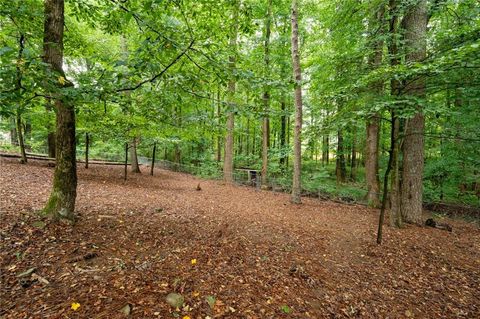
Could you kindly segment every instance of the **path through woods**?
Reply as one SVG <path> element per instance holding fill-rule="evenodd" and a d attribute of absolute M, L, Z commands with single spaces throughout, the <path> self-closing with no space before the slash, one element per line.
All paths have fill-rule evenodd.
<path fill-rule="evenodd" d="M 129 304 L 132 318 L 171 318 L 188 316 L 194 318 L 332 318 L 340 317 L 389 318 L 419 317 L 423 318 L 480 317 L 480 230 L 475 225 L 457 221 L 449 221 L 454 227 L 453 233 L 435 229 L 412 227 L 403 230 L 385 229 L 384 246 L 374 245 L 378 212 L 362 207 L 305 199 L 302 205 L 291 204 L 289 195 L 225 185 L 216 181 L 204 181 L 188 175 L 158 169 L 153 176 L 134 174 L 124 184 L 120 167 L 94 166 L 87 170 L 79 167 L 79 185 L 76 209 L 81 218 L 75 226 L 42 223 L 34 211 L 42 208 L 50 192 L 53 169 L 40 162 L 21 165 L 14 160 L 3 160 L 0 164 L 0 202 L 2 222 L 0 228 L 0 318 L 121 318 L 125 316 L 119 310 Z M 187 306 L 177 311 L 164 302 L 166 295 L 172 292 L 183 294 Z M 17 277 L 21 273 L 35 267 L 34 274 Z M 81 304 L 76 311 L 70 309 L 73 302 Z M 195 190 L 200 181 L 201 191 Z"/>

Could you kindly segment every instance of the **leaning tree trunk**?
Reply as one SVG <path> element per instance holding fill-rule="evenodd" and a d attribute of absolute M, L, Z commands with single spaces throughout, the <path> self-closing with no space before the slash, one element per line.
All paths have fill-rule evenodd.
<path fill-rule="evenodd" d="M 425 122 L 420 103 L 417 107 L 417 112 L 412 118 L 407 120 L 405 124 L 405 135 L 403 143 L 403 159 L 401 191 L 401 208 L 402 216 L 405 222 L 421 224 L 422 218 L 423 173 L 424 165 L 424 128 Z M 427 7 L 427 0 L 420 0 L 413 6 L 408 11 L 404 18 L 405 31 L 406 61 L 408 63 L 422 62 L 426 57 Z M 405 89 L 405 93 L 417 99 L 423 99 L 425 96 L 425 77 L 421 77 L 410 80 Z"/>
<path fill-rule="evenodd" d="M 44 209 L 44 213 L 55 219 L 63 218 L 73 220 L 75 204 L 77 183 L 76 162 L 75 119 L 75 113 L 74 106 L 69 104 L 63 97 L 61 91 L 63 86 L 73 85 L 65 80 L 65 75 L 63 71 L 63 42 L 64 20 L 64 0 L 45 0 L 44 4 L 45 10 L 44 36 L 43 49 L 43 60 L 49 67 L 54 75 L 50 80 L 51 82 L 55 81 L 58 88 L 51 90 L 50 94 L 55 100 L 54 104 L 56 109 L 56 163 L 53 182 L 53 188 L 48 201 Z M 47 83 L 47 90 L 54 85 L 51 83 Z"/>
<path fill-rule="evenodd" d="M 234 164 L 233 160 L 234 154 L 234 127 L 235 113 L 234 98 L 236 87 L 236 83 L 234 77 L 235 64 L 236 60 L 235 54 L 237 46 L 238 20 L 238 11 L 239 1 L 235 1 L 235 5 L 233 6 L 233 10 L 230 33 L 230 40 L 229 44 L 232 54 L 229 58 L 229 63 L 230 79 L 227 86 L 227 90 L 228 108 L 226 128 L 226 134 L 224 150 L 224 165 L 223 169 L 224 177 L 224 182 L 229 184 L 233 183 L 233 172 Z"/>
<path fill-rule="evenodd" d="M 292 195 L 292 203 L 301 203 L 301 141 L 302 119 L 302 102 L 301 79 L 302 81 L 301 73 L 298 38 L 298 7 L 297 0 L 292 0 L 291 24 L 292 28 L 291 40 L 292 44 L 292 60 L 294 81 L 295 89 L 294 93 L 295 97 L 295 117 L 294 140 L 294 149 L 293 172 Z"/>
<path fill-rule="evenodd" d="M 21 115 L 21 111 L 22 109 L 20 103 L 17 107 L 15 125 L 17 133 L 18 143 L 20 147 L 21 157 L 21 163 L 26 165 L 27 161 L 25 147 L 23 129 Z M 16 82 L 15 89 L 21 96 L 22 92 L 22 71 L 20 66 L 22 62 L 25 42 L 25 35 L 21 32 L 19 39 L 19 46 L 17 59 L 16 74 Z"/>
<path fill-rule="evenodd" d="M 261 184 L 262 188 L 268 188 L 268 154 L 270 134 L 269 129 L 269 110 L 270 98 L 269 85 L 265 85 L 263 97 L 264 107 L 264 113 L 262 127 L 262 161 L 261 180 Z M 271 28 L 271 15 L 272 0 L 268 0 L 268 4 L 267 13 L 265 24 L 265 40 L 264 49 L 265 75 L 269 73 L 270 63 L 270 55 L 269 48 Z"/>

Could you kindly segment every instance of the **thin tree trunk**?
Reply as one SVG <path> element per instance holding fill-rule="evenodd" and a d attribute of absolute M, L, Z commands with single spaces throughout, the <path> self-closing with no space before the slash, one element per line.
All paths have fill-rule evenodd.
<path fill-rule="evenodd" d="M 378 112 L 371 115 L 367 120 L 366 127 L 365 170 L 367 189 L 367 202 L 370 207 L 379 207 L 380 205 L 379 155 L 380 125 L 380 115 Z M 372 19 L 373 21 L 372 25 L 376 28 L 371 27 L 374 39 L 372 39 L 373 53 L 369 59 L 369 64 L 372 69 L 378 69 L 381 65 L 383 57 L 383 40 L 381 36 L 384 34 L 384 29 L 383 24 L 385 8 L 382 5 L 381 7 Z M 383 93 L 383 82 L 379 81 L 372 84 L 371 91 L 379 96 Z M 373 29 L 376 29 L 379 28 L 380 32 L 374 32 Z"/>
<path fill-rule="evenodd" d="M 18 145 L 20 146 L 21 158 L 21 163 L 26 165 L 27 160 L 25 148 L 24 137 L 22 124 L 21 113 L 22 109 L 21 104 L 18 104 L 16 112 L 16 117 L 15 124 L 18 141 Z M 24 47 L 25 41 L 25 37 L 23 33 L 21 33 L 19 39 L 19 46 L 17 59 L 16 70 L 16 82 L 15 89 L 21 96 L 22 92 L 22 73 L 20 65 L 21 65 L 23 57 Z"/>
<path fill-rule="evenodd" d="M 403 224 L 401 213 L 401 204 L 400 202 L 401 198 L 400 193 L 401 195 L 400 164 L 399 156 L 400 146 L 400 128 L 401 126 L 400 119 L 397 118 L 394 111 L 392 109 L 391 116 L 393 121 L 392 126 L 392 138 L 395 142 L 393 146 L 391 155 L 392 159 L 391 181 L 390 204 L 390 226 L 400 228 Z"/>
<path fill-rule="evenodd" d="M 179 146 L 177 142 L 174 147 L 174 155 L 175 171 L 179 171 L 180 167 L 181 159 L 181 151 Z"/>
<path fill-rule="evenodd" d="M 125 144 L 125 153 L 124 170 L 124 181 L 128 180 L 127 179 L 128 165 L 128 151 L 129 147 L 127 141 Z"/>
<path fill-rule="evenodd" d="M 56 163 L 53 182 L 53 188 L 48 201 L 44 209 L 44 213 L 55 219 L 63 218 L 73 220 L 76 196 L 77 181 L 76 162 L 75 119 L 75 113 L 74 106 L 68 104 L 61 96 L 62 93 L 55 90 L 51 95 L 55 98 L 56 118 Z M 55 77 L 52 81 L 55 81 L 60 90 L 66 86 L 73 86 L 65 78 L 63 70 L 63 42 L 64 20 L 64 0 L 44 0 L 45 16 L 43 50 L 43 60 L 50 68 Z M 61 82 L 57 80 L 59 74 L 61 78 Z"/>
<path fill-rule="evenodd" d="M 286 106 L 285 97 L 282 93 L 281 108 L 281 116 L 280 141 L 280 145 L 281 153 L 280 157 L 279 162 L 282 167 L 282 169 L 285 164 L 286 160 L 286 153 L 285 155 L 286 149 L 286 129 L 287 123 Z"/>
<path fill-rule="evenodd" d="M 325 133 L 322 137 L 322 166 L 326 166 L 325 165 L 326 162 L 328 166 L 328 137 Z"/>
<path fill-rule="evenodd" d="M 295 118 L 294 141 L 294 155 L 293 172 L 292 195 L 292 203 L 301 203 L 301 141 L 302 119 L 302 101 L 301 80 L 302 82 L 301 71 L 298 38 L 298 7 L 297 0 L 292 0 L 292 8 L 291 17 L 292 33 L 291 37 L 292 47 L 292 56 L 293 74 L 295 82 Z"/>
<path fill-rule="evenodd" d="M 156 155 L 156 142 L 155 142 L 153 147 L 152 158 L 150 174 L 152 177 L 154 174 L 155 157 Z"/>
<path fill-rule="evenodd" d="M 422 199 L 423 193 L 424 146 L 424 128 L 425 122 L 421 105 L 417 105 L 418 112 L 410 119 L 406 120 L 405 131 L 405 135 L 403 143 L 403 159 L 401 191 L 401 208 L 402 216 L 405 222 L 411 223 L 422 224 L 422 219 L 423 203 Z M 405 44 L 407 49 L 406 62 L 422 62 L 426 57 L 426 43 L 427 21 L 428 17 L 427 12 L 427 0 L 419 0 L 415 5 L 410 8 L 404 18 L 405 32 Z M 407 94 L 415 97 L 421 99 L 425 98 L 425 77 L 412 80 L 406 85 L 405 90 Z"/>
<path fill-rule="evenodd" d="M 20 148 L 21 157 L 21 161 L 22 165 L 27 163 L 27 159 L 24 141 L 24 137 L 23 133 L 22 122 L 20 112 L 21 111 L 17 110 L 16 119 L 16 126 L 18 141 Z"/>
<path fill-rule="evenodd" d="M 262 160 L 261 181 L 261 185 L 264 189 L 268 188 L 268 164 L 269 134 L 269 115 L 270 93 L 269 85 L 265 85 L 263 97 L 264 109 L 263 121 L 262 126 Z M 268 0 L 267 14 L 265 21 L 265 38 L 264 51 L 265 75 L 270 73 L 270 54 L 269 50 L 271 29 L 272 0 Z"/>
<path fill-rule="evenodd" d="M 235 114 L 234 95 L 235 97 L 236 83 L 234 77 L 236 59 L 235 54 L 237 47 L 238 19 L 239 1 L 235 0 L 233 8 L 231 24 L 229 45 L 232 53 L 229 58 L 229 65 L 230 77 L 227 88 L 227 92 L 228 106 L 226 127 L 227 129 L 225 143 L 224 165 L 223 169 L 224 177 L 224 182 L 229 184 L 233 183 L 234 153 L 234 134 Z"/>
<path fill-rule="evenodd" d="M 353 183 L 354 182 L 356 181 L 357 173 L 357 168 L 356 161 L 357 161 L 356 157 L 357 153 L 356 146 L 357 141 L 356 132 L 356 128 L 354 128 L 352 141 L 350 169 L 350 179 Z"/>
<path fill-rule="evenodd" d="M 89 151 L 90 137 L 88 132 L 86 133 L 85 134 L 85 168 L 88 169 L 89 163 Z"/>
<path fill-rule="evenodd" d="M 337 144 L 336 165 L 336 179 L 338 183 L 345 183 L 346 181 L 346 162 L 345 160 L 343 134 L 340 128 L 337 133 Z"/>
<path fill-rule="evenodd" d="M 221 115 L 220 117 L 221 111 L 221 107 L 220 96 L 221 98 L 220 91 L 220 87 L 218 88 L 217 97 L 217 122 L 219 133 L 218 131 L 217 140 L 216 158 L 217 162 L 220 162 L 221 160 L 221 140 L 220 128 L 221 120 L 220 122 Z"/>
<path fill-rule="evenodd" d="M 393 112 L 392 115 L 391 139 L 391 143 L 389 153 L 389 159 L 385 173 L 384 177 L 383 190 L 383 196 L 381 204 L 381 208 L 378 227 L 377 236 L 377 244 L 381 244 L 383 235 L 383 226 L 388 195 L 388 189 L 389 175 L 391 171 L 393 164 L 394 159 L 393 154 L 396 143 L 395 134 L 395 127 L 394 125 L 397 121 L 396 117 Z"/>
<path fill-rule="evenodd" d="M 391 114 L 393 122 L 391 123 L 392 127 L 392 134 L 391 138 L 395 141 L 391 156 L 392 156 L 392 170 L 390 201 L 390 224 L 394 227 L 402 227 L 402 219 L 400 205 L 400 196 L 401 192 L 400 185 L 400 171 L 399 148 L 400 138 L 399 134 L 400 130 L 400 121 L 397 117 L 393 108 Z M 389 31 L 391 40 L 389 41 L 388 50 L 391 57 L 390 64 L 393 68 L 400 63 L 400 59 L 398 55 L 399 33 L 398 29 L 399 25 L 399 14 L 397 6 L 398 5 L 397 0 L 390 0 L 389 3 L 390 16 L 389 27 Z M 398 79 L 391 79 L 391 94 L 395 99 L 399 94 L 402 84 Z"/>

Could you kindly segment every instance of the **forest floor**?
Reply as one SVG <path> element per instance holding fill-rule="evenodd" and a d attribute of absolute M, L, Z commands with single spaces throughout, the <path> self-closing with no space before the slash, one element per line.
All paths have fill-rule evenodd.
<path fill-rule="evenodd" d="M 185 174 L 156 170 L 153 177 L 146 174 L 130 174 L 127 182 L 122 181 L 122 167 L 93 166 L 87 170 L 80 166 L 77 205 L 78 221 L 74 226 L 50 223 L 36 213 L 45 203 L 50 192 L 53 169 L 42 162 L 31 161 L 28 165 L 20 165 L 17 160 L 1 159 L 0 164 L 0 318 L 124 318 L 128 313 L 131 318 L 415 318 L 480 318 L 480 230 L 477 225 L 458 220 L 448 220 L 454 232 L 411 226 L 399 230 L 385 226 L 384 245 L 376 246 L 375 239 L 378 211 L 355 205 L 347 205 L 305 198 L 302 205 L 290 204 L 289 195 L 243 187 L 227 186 L 218 181 L 201 180 Z M 184 306 L 174 310 L 166 301 L 166 296 L 173 291 L 184 296 Z M 202 190 L 196 190 L 199 182 Z"/>

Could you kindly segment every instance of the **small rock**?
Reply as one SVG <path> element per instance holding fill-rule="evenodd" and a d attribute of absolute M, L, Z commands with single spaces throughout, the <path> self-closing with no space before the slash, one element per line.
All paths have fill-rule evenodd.
<path fill-rule="evenodd" d="M 184 302 L 184 298 L 182 295 L 175 293 L 169 293 L 166 298 L 166 302 L 171 306 L 175 308 L 181 308 Z"/>
<path fill-rule="evenodd" d="M 120 313 L 124 314 L 125 316 L 129 316 L 131 312 L 132 308 L 131 304 L 127 304 L 122 308 L 120 309 Z"/>

